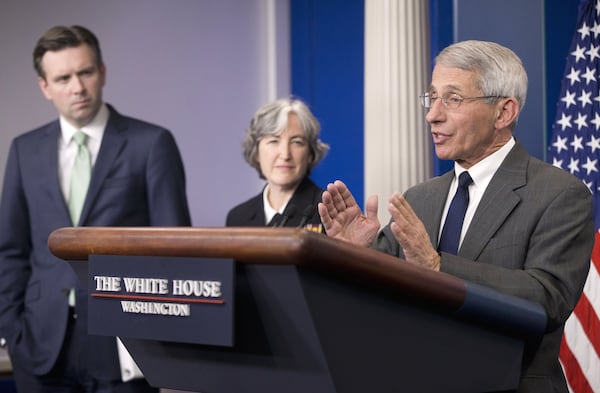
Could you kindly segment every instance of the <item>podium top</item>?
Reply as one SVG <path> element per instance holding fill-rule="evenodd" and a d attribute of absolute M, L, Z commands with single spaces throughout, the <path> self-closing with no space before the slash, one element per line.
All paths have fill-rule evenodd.
<path fill-rule="evenodd" d="M 302 229 L 261 227 L 254 228 L 218 227 L 70 227 L 57 229 L 49 235 L 48 243 L 50 251 L 59 258 L 72 261 L 86 261 L 89 255 L 120 255 L 225 258 L 248 264 L 277 264 L 301 266 L 341 278 L 348 278 L 368 286 L 375 287 L 448 312 L 465 315 L 470 318 L 477 315 L 485 315 L 486 323 L 511 325 L 510 330 L 538 334 L 544 331 L 546 320 L 545 311 L 538 305 L 473 284 L 451 275 L 426 269 L 409 263 L 399 258 L 371 249 L 357 246 Z"/>

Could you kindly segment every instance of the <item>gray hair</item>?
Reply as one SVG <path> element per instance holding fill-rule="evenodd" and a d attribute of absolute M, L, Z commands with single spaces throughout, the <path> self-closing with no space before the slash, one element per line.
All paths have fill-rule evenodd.
<path fill-rule="evenodd" d="M 307 140 L 310 154 L 310 159 L 307 175 L 325 156 L 329 149 L 329 145 L 324 143 L 319 139 L 320 129 L 320 125 L 318 121 L 305 103 L 298 99 L 287 98 L 274 101 L 263 106 L 258 109 L 251 120 L 243 142 L 243 155 L 246 162 L 258 171 L 260 177 L 264 179 L 258 160 L 258 146 L 260 141 L 267 136 L 277 135 L 286 129 L 288 125 L 288 116 L 291 112 L 296 115 Z"/>
<path fill-rule="evenodd" d="M 527 92 L 528 78 L 521 60 L 512 50 L 493 42 L 468 40 L 453 44 L 442 50 L 435 60 L 436 65 L 476 72 L 478 77 L 476 84 L 484 96 L 513 97 L 517 100 L 521 111 L 525 104 Z M 487 102 L 493 102 L 493 98 Z"/>

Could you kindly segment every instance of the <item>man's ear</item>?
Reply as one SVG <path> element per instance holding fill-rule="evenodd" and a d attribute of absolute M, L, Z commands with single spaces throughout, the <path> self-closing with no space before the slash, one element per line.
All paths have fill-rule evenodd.
<path fill-rule="evenodd" d="M 39 77 L 38 78 L 38 83 L 40 88 L 46 99 L 51 100 L 52 98 L 48 88 L 48 84 L 45 78 Z"/>
<path fill-rule="evenodd" d="M 497 129 L 507 128 L 516 120 L 519 114 L 520 107 L 517 101 L 514 97 L 501 98 L 497 104 L 496 125 L 495 123 Z"/>

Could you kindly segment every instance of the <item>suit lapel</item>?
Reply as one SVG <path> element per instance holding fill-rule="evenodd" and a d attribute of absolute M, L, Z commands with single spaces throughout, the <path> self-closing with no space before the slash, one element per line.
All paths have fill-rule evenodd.
<path fill-rule="evenodd" d="M 315 193 L 318 189 L 311 181 L 307 176 L 300 184 L 294 193 L 292 197 L 288 203 L 288 206 L 292 204 L 296 205 L 296 210 L 295 217 L 301 217 L 305 210 L 309 206 L 313 206 L 316 212 L 316 206 L 314 206 Z"/>
<path fill-rule="evenodd" d="M 126 143 L 126 139 L 124 133 L 126 126 L 121 117 L 112 107 L 108 106 L 110 113 L 109 119 L 103 136 L 99 152 L 93 170 L 84 206 L 81 215 L 80 222 L 84 223 L 92 207 L 113 164 Z"/>
<path fill-rule="evenodd" d="M 249 207 L 247 219 L 248 226 L 254 226 L 261 227 L 266 225 L 265 220 L 264 213 L 263 196 L 262 191 L 258 196 L 253 199 L 251 205 Z"/>
<path fill-rule="evenodd" d="M 527 153 L 518 142 L 496 172 L 487 188 L 475 213 L 460 250 L 459 255 L 472 260 L 476 260 L 486 245 L 509 215 L 520 202 L 520 198 L 514 191 L 526 184 L 526 172 L 529 158 Z"/>
<path fill-rule="evenodd" d="M 39 172 L 35 174 L 40 180 L 42 187 L 48 194 L 58 210 L 63 212 L 64 217 L 69 224 L 71 222 L 65 198 L 62 192 L 59 180 L 58 148 L 58 144 L 60 136 L 60 126 L 58 120 L 48 125 L 46 131 L 42 136 L 43 140 L 38 145 L 40 158 L 38 162 L 43 164 L 38 167 Z"/>
<path fill-rule="evenodd" d="M 432 244 L 436 247 L 438 243 L 438 234 L 441 230 L 440 225 L 442 214 L 451 182 L 454 176 L 454 171 L 451 170 L 440 177 L 432 180 L 433 184 L 430 190 L 422 200 L 424 208 L 422 214 L 422 220 L 430 237 Z"/>

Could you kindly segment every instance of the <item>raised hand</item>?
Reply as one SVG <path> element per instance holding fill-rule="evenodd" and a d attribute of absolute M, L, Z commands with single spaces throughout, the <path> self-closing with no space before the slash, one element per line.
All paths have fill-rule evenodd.
<path fill-rule="evenodd" d="M 390 229 L 402 249 L 406 261 L 439 271 L 440 265 L 440 257 L 433 245 L 423 223 L 417 216 L 402 194 L 396 193 L 390 197 L 388 209 L 394 221 L 390 225 Z"/>
<path fill-rule="evenodd" d="M 343 182 L 337 180 L 333 183 L 328 184 L 327 189 L 323 194 L 322 201 L 318 206 L 319 213 L 326 232 L 328 236 L 366 247 L 370 246 L 378 232 L 380 225 L 377 215 L 378 202 L 376 196 L 370 196 L 367 201 L 366 208 L 366 217 L 362 212 L 350 191 Z"/>

